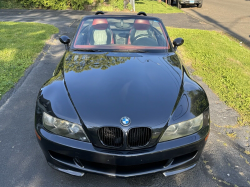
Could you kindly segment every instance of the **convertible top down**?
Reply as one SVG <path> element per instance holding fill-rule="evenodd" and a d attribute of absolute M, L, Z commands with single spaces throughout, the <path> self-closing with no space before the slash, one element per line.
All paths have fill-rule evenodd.
<path fill-rule="evenodd" d="M 96 15 L 86 16 L 81 20 L 73 40 L 64 35 L 60 37 L 60 41 L 65 44 L 66 50 L 62 59 L 59 63 L 52 76 L 42 87 L 39 92 L 36 104 L 35 117 L 35 131 L 40 145 L 49 165 L 58 170 L 72 175 L 81 176 L 88 172 L 118 177 L 129 177 L 159 172 L 167 176 L 182 172 L 194 167 L 199 159 L 208 137 L 210 128 L 209 105 L 206 94 L 200 85 L 190 78 L 176 51 L 177 47 L 183 44 L 184 40 L 180 38 L 175 39 L 172 44 L 165 27 L 160 19 L 148 16 L 143 11 L 136 15 L 105 15 L 101 12 L 97 12 Z"/>

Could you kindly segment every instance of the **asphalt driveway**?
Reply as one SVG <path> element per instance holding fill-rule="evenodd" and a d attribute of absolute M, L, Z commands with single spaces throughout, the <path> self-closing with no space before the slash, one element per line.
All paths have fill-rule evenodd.
<path fill-rule="evenodd" d="M 250 157 L 244 153 L 244 149 L 236 144 L 220 133 L 215 130 L 212 125 L 210 136 L 202 156 L 197 166 L 193 169 L 184 173 L 169 177 L 165 177 L 160 173 L 126 179 L 114 178 L 92 174 L 86 174 L 81 178 L 68 175 L 54 170 L 48 166 L 41 150 L 37 142 L 34 130 L 34 113 L 36 97 L 40 87 L 51 75 L 62 56 L 64 51 L 64 46 L 59 43 L 58 38 L 59 35 L 66 34 L 71 37 L 73 36 L 79 19 L 89 12 L 75 11 L 13 10 L 0 10 L 0 21 L 33 21 L 52 24 L 59 28 L 60 32 L 51 39 L 45 47 L 43 52 L 14 89 L 5 96 L 0 103 L 0 187 L 19 186 L 99 186 L 180 186 L 195 187 L 206 186 L 210 187 L 219 186 L 250 186 Z M 209 97 L 212 123 L 221 124 L 235 124 L 237 119 L 237 113 L 220 101 L 216 95 L 204 84 L 200 78 L 194 77 L 205 89 Z M 215 29 L 207 24 L 202 24 L 197 20 L 185 14 L 168 15 L 156 15 L 159 17 L 164 17 L 163 21 L 168 26 L 207 29 Z M 181 23 L 181 19 L 186 20 Z"/>
<path fill-rule="evenodd" d="M 204 0 L 203 7 L 201 8 L 186 6 L 182 10 L 191 15 L 201 20 L 202 21 L 207 22 L 224 31 L 238 39 L 250 47 L 250 0 L 228 0 L 224 1 L 218 0 Z"/>

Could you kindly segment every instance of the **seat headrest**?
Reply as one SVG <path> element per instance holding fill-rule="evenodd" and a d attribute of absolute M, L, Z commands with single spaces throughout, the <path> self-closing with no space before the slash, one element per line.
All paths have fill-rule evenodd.
<path fill-rule="evenodd" d="M 150 26 L 150 24 L 148 20 L 140 19 L 136 19 L 134 22 L 134 28 L 137 30 L 148 30 Z"/>
<path fill-rule="evenodd" d="M 100 30 L 104 30 L 108 28 L 108 21 L 105 19 L 94 19 L 92 25 L 95 29 Z"/>

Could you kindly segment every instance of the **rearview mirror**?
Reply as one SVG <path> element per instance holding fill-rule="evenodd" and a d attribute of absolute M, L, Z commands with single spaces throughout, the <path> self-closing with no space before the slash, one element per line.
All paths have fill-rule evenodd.
<path fill-rule="evenodd" d="M 174 50 L 176 50 L 178 46 L 181 46 L 184 42 L 185 41 L 181 38 L 176 38 L 173 42 L 174 46 Z"/>
<path fill-rule="evenodd" d="M 59 39 L 61 43 L 65 44 L 69 44 L 70 42 L 70 38 L 68 36 L 64 35 L 62 35 Z"/>
<path fill-rule="evenodd" d="M 65 44 L 66 51 L 67 50 L 69 49 L 70 38 L 68 36 L 64 35 L 62 35 L 59 39 L 62 44 Z"/>

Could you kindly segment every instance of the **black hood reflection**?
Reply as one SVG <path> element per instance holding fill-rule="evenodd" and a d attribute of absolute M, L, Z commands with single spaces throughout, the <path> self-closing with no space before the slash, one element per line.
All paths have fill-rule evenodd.
<path fill-rule="evenodd" d="M 121 57 L 111 56 L 107 56 L 108 53 L 105 53 L 96 55 L 76 54 L 75 55 L 71 53 L 66 55 L 65 58 L 64 70 L 66 73 L 72 71 L 76 72 L 77 73 L 93 69 L 100 69 L 105 70 L 113 66 L 118 65 L 127 61 L 128 59 L 129 61 L 131 57 Z"/>
<path fill-rule="evenodd" d="M 56 76 L 54 76 L 45 83 L 44 86 L 47 86 L 55 82 L 56 81 L 62 81 L 63 79 L 63 75 L 60 71 L 60 73 L 58 72 L 54 75 Z M 61 65 L 60 63 L 59 65 Z"/>
<path fill-rule="evenodd" d="M 204 91 L 200 89 L 201 90 L 195 90 L 188 92 L 188 96 L 190 97 L 192 105 L 191 106 L 190 111 L 193 115 L 198 116 L 200 114 L 207 108 L 209 104 L 208 105 L 208 100 L 206 94 L 204 94 Z"/>
<path fill-rule="evenodd" d="M 181 73 L 181 69 L 166 62 L 163 58 L 166 54 L 157 54 L 139 53 L 141 54 L 133 53 L 69 53 L 65 55 L 64 68 L 64 77 L 66 87 L 74 105 L 80 116 L 86 125 L 110 125 L 108 126 L 120 125 L 120 118 L 127 115 L 132 121 L 131 126 L 136 125 L 142 126 L 155 125 L 166 123 L 173 109 L 180 91 L 182 79 Z"/>
<path fill-rule="evenodd" d="M 171 65 L 176 67 L 181 68 L 181 65 L 180 60 L 176 54 L 175 55 L 167 56 L 163 57 L 163 58 L 166 62 L 171 64 Z"/>

